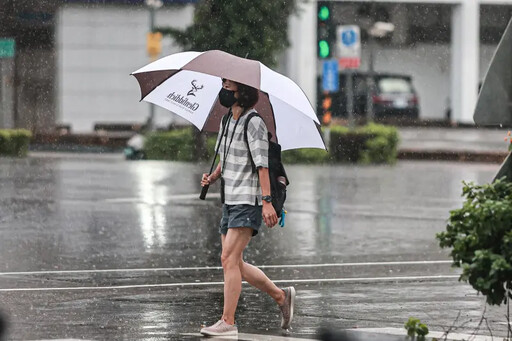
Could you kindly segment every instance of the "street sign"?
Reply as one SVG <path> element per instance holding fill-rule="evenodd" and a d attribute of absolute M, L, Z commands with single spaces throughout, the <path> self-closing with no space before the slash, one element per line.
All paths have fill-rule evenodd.
<path fill-rule="evenodd" d="M 322 84 L 323 90 L 329 92 L 333 92 L 338 91 L 339 87 L 339 78 L 338 65 L 338 61 L 332 59 L 330 60 L 326 60 L 321 63 L 323 63 L 322 70 L 323 68 Z"/>
<path fill-rule="evenodd" d="M 339 63 L 340 67 L 347 69 L 347 68 L 356 69 L 360 67 L 361 61 L 361 53 L 360 30 L 359 26 L 351 25 L 344 26 L 337 26 L 336 42 L 337 56 L 339 59 Z"/>
<path fill-rule="evenodd" d="M 14 57 L 15 51 L 15 40 L 13 39 L 0 39 L 0 58 L 10 58 Z"/>

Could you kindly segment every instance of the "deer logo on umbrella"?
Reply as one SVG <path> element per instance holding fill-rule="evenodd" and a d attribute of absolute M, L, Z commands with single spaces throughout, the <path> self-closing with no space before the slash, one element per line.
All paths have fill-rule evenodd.
<path fill-rule="evenodd" d="M 196 80 L 194 80 L 191 82 L 192 88 L 187 94 L 187 96 L 195 96 L 195 92 L 196 92 L 204 87 L 204 85 L 198 86 L 196 84 Z"/>

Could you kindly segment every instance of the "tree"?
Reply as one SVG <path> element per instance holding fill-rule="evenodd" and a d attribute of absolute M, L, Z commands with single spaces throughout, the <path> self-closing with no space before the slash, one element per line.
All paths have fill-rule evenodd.
<path fill-rule="evenodd" d="M 162 27 L 154 29 L 165 35 L 169 35 L 175 39 L 176 43 L 186 50 L 204 51 L 215 49 L 219 49 L 241 57 L 258 60 L 269 66 L 275 66 L 277 62 L 277 57 L 279 53 L 289 46 L 288 35 L 288 17 L 297 11 L 296 0 L 202 0 L 196 6 L 193 24 L 184 30 L 180 30 L 168 27 Z"/>

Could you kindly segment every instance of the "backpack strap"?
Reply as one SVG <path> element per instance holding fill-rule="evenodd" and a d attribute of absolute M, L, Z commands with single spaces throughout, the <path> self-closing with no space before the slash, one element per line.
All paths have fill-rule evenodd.
<path fill-rule="evenodd" d="M 251 162 L 252 170 L 253 173 L 256 173 L 256 168 L 251 152 L 248 141 L 247 133 L 248 127 L 249 122 L 251 118 L 257 116 L 261 118 L 261 117 L 258 113 L 254 111 L 255 112 L 250 113 L 246 119 L 244 123 L 244 139 L 247 146 L 247 148 L 249 152 L 249 157 Z"/>
<path fill-rule="evenodd" d="M 223 131 L 225 127 L 227 122 L 231 115 L 231 110 L 227 113 L 229 114 L 225 114 L 222 118 L 222 123 Z"/>

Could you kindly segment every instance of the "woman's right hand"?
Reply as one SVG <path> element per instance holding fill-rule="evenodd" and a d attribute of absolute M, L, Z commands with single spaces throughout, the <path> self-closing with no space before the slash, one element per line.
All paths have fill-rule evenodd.
<path fill-rule="evenodd" d="M 209 173 L 204 173 L 202 177 L 201 184 L 202 188 L 203 187 L 214 183 L 216 179 L 215 179 L 208 174 Z"/>

